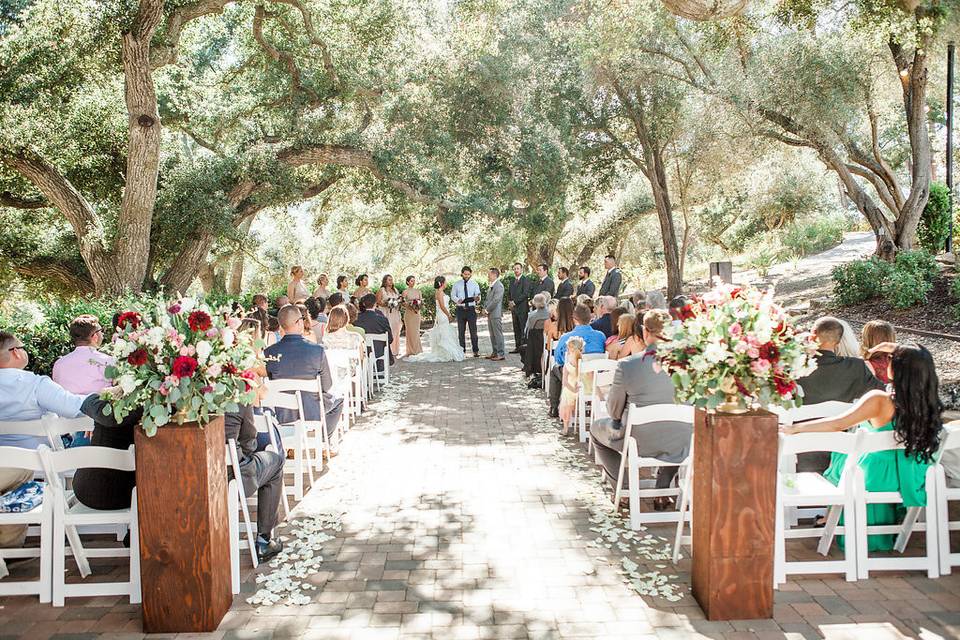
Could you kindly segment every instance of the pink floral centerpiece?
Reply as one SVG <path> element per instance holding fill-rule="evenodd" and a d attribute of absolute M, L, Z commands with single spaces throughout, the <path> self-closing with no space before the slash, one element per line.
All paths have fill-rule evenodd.
<path fill-rule="evenodd" d="M 809 333 L 798 331 L 787 313 L 773 299 L 773 291 L 739 287 L 721 283 L 695 301 L 691 306 L 692 312 L 683 321 L 665 329 L 666 339 L 658 346 L 658 359 L 663 369 L 671 375 L 677 401 L 691 404 L 699 408 L 736 413 L 759 407 L 775 407 L 792 408 L 802 405 L 802 391 L 795 380 L 810 374 L 816 367 L 817 346 Z"/>
<path fill-rule="evenodd" d="M 215 311 L 187 297 L 170 304 L 159 304 L 144 312 L 126 311 L 118 317 L 118 328 L 109 344 L 102 350 L 115 358 L 115 365 L 107 368 L 104 374 L 122 389 L 122 397 L 111 399 L 104 411 L 122 419 L 139 407 L 143 408 L 142 426 L 147 436 L 153 436 L 158 428 L 172 421 L 208 423 L 215 416 L 237 409 L 239 404 L 253 402 L 255 395 L 251 382 L 257 378 L 254 370 L 261 362 L 251 331 L 239 331 L 240 319 L 229 315 L 229 310 Z"/>

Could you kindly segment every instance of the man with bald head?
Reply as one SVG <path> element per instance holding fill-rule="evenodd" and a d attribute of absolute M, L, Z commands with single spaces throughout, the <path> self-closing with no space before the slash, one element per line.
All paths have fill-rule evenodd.
<path fill-rule="evenodd" d="M 303 380 L 320 379 L 325 414 L 321 417 L 320 406 L 320 399 L 317 395 L 304 393 L 302 397 L 304 412 L 303 420 L 318 421 L 323 418 L 328 436 L 334 432 L 338 424 L 343 408 L 343 398 L 329 393 L 333 383 L 324 347 L 309 341 L 303 337 L 303 315 L 296 305 L 285 305 L 278 313 L 278 320 L 283 336 L 280 341 L 266 348 L 264 353 L 267 358 L 267 372 L 270 379 L 296 379 Z M 277 418 L 282 423 L 296 420 L 298 416 L 295 410 L 277 409 Z"/>

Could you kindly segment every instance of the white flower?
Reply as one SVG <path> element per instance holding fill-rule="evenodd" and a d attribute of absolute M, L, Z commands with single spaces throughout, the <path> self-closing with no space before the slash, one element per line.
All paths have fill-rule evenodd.
<path fill-rule="evenodd" d="M 192 298 L 186 297 L 180 301 L 181 309 L 181 313 L 188 313 L 194 308 L 196 304 L 196 300 Z"/>
<path fill-rule="evenodd" d="M 709 343 L 703 355 L 706 360 L 711 363 L 719 363 L 726 359 L 730 354 L 723 344 L 717 341 Z"/>
<path fill-rule="evenodd" d="M 235 335 L 234 330 L 227 328 L 221 330 L 221 339 L 223 343 L 225 348 L 230 348 L 234 343 L 235 339 Z"/>
<path fill-rule="evenodd" d="M 120 377 L 118 383 L 125 395 L 129 394 L 135 390 L 139 384 L 135 376 L 131 372 Z"/>
<path fill-rule="evenodd" d="M 204 340 L 199 342 L 196 346 L 196 354 L 198 362 L 202 364 L 205 363 L 212 351 L 212 345 L 207 341 Z"/>

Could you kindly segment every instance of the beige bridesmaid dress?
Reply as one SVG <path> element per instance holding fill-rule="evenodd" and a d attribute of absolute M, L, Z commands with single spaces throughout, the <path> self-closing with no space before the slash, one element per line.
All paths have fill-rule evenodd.
<path fill-rule="evenodd" d="M 422 296 L 420 291 L 415 288 L 407 288 L 402 295 L 404 299 L 408 304 L 404 306 L 403 317 L 403 321 L 406 333 L 405 337 L 406 355 L 409 356 L 418 354 L 423 351 L 420 336 L 421 314 L 410 307 L 409 303 L 415 300 L 420 300 L 422 306 Z"/>
<path fill-rule="evenodd" d="M 395 357 L 399 355 L 400 335 L 402 324 L 401 313 L 399 305 L 400 294 L 395 291 L 382 290 L 383 305 L 381 309 L 389 322 L 393 336 L 393 340 L 391 343 L 391 350 Z M 397 301 L 397 306 L 392 309 L 387 305 L 388 300 L 393 299 Z"/>

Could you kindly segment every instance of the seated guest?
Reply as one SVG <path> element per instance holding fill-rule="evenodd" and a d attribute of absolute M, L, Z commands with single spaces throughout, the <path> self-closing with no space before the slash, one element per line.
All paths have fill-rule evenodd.
<path fill-rule="evenodd" d="M 338 291 L 332 294 L 326 301 L 326 306 L 331 309 L 335 307 L 349 302 L 349 296 L 346 296 Z"/>
<path fill-rule="evenodd" d="M 363 334 L 348 330 L 349 314 L 346 308 L 340 305 L 331 309 L 323 345 L 329 349 L 343 349 L 357 351 L 363 356 L 365 352 Z"/>
<path fill-rule="evenodd" d="M 604 334 L 605 339 L 613 335 L 615 325 L 612 322 L 611 313 L 617 306 L 617 300 L 612 296 L 600 296 L 597 300 L 597 304 L 596 319 L 589 325 L 594 329 Z"/>
<path fill-rule="evenodd" d="M 813 329 L 814 338 L 818 344 L 817 367 L 810 375 L 796 381 L 803 391 L 803 404 L 810 405 L 830 401 L 853 402 L 871 390 L 883 390 L 883 385 L 860 358 L 841 357 L 836 354 L 836 350 L 842 339 L 844 329 L 838 320 L 832 317 L 826 316 L 816 320 Z"/>
<path fill-rule="evenodd" d="M 889 375 L 890 354 L 881 350 L 871 352 L 874 348 L 883 343 L 892 343 L 896 342 L 895 332 L 892 325 L 886 321 L 874 320 L 865 324 L 862 330 L 861 355 L 867 367 L 882 384 L 889 384 L 892 380 Z"/>
<path fill-rule="evenodd" d="M 589 324 L 591 315 L 588 308 L 583 305 L 577 305 L 574 310 L 573 317 L 575 325 L 573 329 L 559 338 L 556 345 L 554 357 L 555 364 L 549 373 L 552 377 L 550 384 L 550 417 L 559 417 L 558 409 L 562 385 L 562 373 L 565 362 L 566 344 L 571 337 L 578 336 L 584 340 L 583 354 L 603 354 L 605 347 L 605 336 L 600 332 L 591 328 Z"/>
<path fill-rule="evenodd" d="M 275 316 L 268 316 L 267 331 L 264 337 L 266 347 L 279 342 L 282 336 L 281 334 L 279 322 Z"/>
<path fill-rule="evenodd" d="M 555 317 L 545 323 L 544 328 L 545 333 L 551 344 L 558 339 L 562 335 L 574 329 L 573 312 L 576 305 L 572 298 L 566 297 L 557 301 Z"/>
<path fill-rule="evenodd" d="M 553 334 L 556 328 L 558 300 L 555 298 L 548 301 L 546 308 L 548 316 L 543 325 L 544 333 L 545 335 L 549 334 Z M 556 338 L 563 334 L 557 333 Z"/>
<path fill-rule="evenodd" d="M 646 351 L 619 361 L 611 388 L 607 394 L 607 408 L 610 417 L 594 420 L 590 433 L 600 461 L 608 478 L 615 482 L 619 470 L 626 433 L 624 427 L 625 413 L 631 403 L 640 407 L 657 404 L 674 404 L 674 387 L 669 375 L 658 367 L 655 355 L 664 327 L 669 321 L 669 315 L 664 310 L 652 310 L 644 314 L 641 322 Z M 633 428 L 631 435 L 637 440 L 640 456 L 657 458 L 667 463 L 679 463 L 688 456 L 692 425 L 678 422 L 647 423 Z M 657 488 L 669 487 L 677 471 L 676 465 L 659 467 L 656 483 Z M 669 506 L 670 498 L 655 498 L 654 508 L 661 511 Z"/>
<path fill-rule="evenodd" d="M 618 350 L 615 358 L 611 356 L 614 359 L 622 360 L 627 357 L 643 353 L 647 350 L 647 345 L 643 335 L 644 321 L 645 313 L 636 315 L 632 317 L 632 325 L 630 333 Z"/>
<path fill-rule="evenodd" d="M 633 335 L 635 320 L 635 316 L 627 313 L 620 313 L 617 322 L 617 333 L 606 341 L 606 347 L 607 357 L 616 360 L 626 356 L 629 352 L 627 342 Z M 622 350 L 624 355 L 620 356 Z"/>
<path fill-rule="evenodd" d="M 255 294 L 252 300 L 254 307 L 247 316 L 253 318 L 259 321 L 262 330 L 266 332 L 269 322 L 268 322 L 270 315 L 268 309 L 268 301 L 266 296 L 262 294 Z"/>
<path fill-rule="evenodd" d="M 786 433 L 845 431 L 859 425 L 871 431 L 895 431 L 897 441 L 905 444 L 905 449 L 880 451 L 864 455 L 857 462 L 863 472 L 866 488 L 870 491 L 900 493 L 904 504 L 870 504 L 866 509 L 868 525 L 898 525 L 902 520 L 907 507 L 925 507 L 928 497 L 925 490 L 926 473 L 939 446 L 942 430 L 942 404 L 939 399 L 938 379 L 932 357 L 925 347 L 917 345 L 899 345 L 884 342 L 879 350 L 891 354 L 892 392 L 870 390 L 851 409 L 839 416 L 809 421 L 781 428 Z M 868 536 L 868 548 L 872 551 L 888 551 L 893 549 L 896 535 L 887 534 Z M 846 458 L 845 454 L 832 453 L 830 466 L 823 476 L 838 485 Z"/>
<path fill-rule="evenodd" d="M 52 376 L 53 381 L 72 393 L 83 395 L 100 392 L 111 384 L 104 376 L 105 368 L 113 364 L 113 359 L 97 350 L 103 341 L 103 331 L 97 317 L 92 315 L 80 315 L 69 324 L 69 334 L 75 347 L 73 351 L 57 360 L 53 365 Z"/>
<path fill-rule="evenodd" d="M 327 316 L 324 312 L 325 306 L 325 300 L 311 297 L 307 299 L 304 306 L 307 308 L 309 315 L 311 332 L 315 338 L 315 342 L 322 342 L 324 325 L 328 322 Z"/>
<path fill-rule="evenodd" d="M 66 418 L 77 418 L 84 414 L 96 421 L 91 444 L 126 449 L 133 443 L 133 427 L 140 420 L 141 412 L 134 412 L 119 426 L 111 416 L 103 416 L 103 408 L 107 402 L 96 394 L 82 395 L 69 392 L 46 376 L 40 376 L 25 370 L 30 360 L 22 342 L 10 333 L 0 330 L 0 421 L 21 421 L 38 420 L 47 412 Z M 129 507 L 132 488 L 134 484 L 134 473 L 100 469 L 84 469 L 75 473 L 73 489 L 80 502 L 92 508 L 117 509 Z M 34 472 L 10 468 L 0 468 L 0 493 L 5 493 L 32 479 Z M 47 438 L 27 435 L 0 435 L 0 445 L 33 449 L 48 442 Z M 0 526 L 0 547 L 22 546 L 26 531 L 26 525 Z"/>
<path fill-rule="evenodd" d="M 837 319 L 843 328 L 841 342 L 837 345 L 836 354 L 841 357 L 861 358 L 861 348 L 856 333 L 848 322 L 841 319 Z"/>
<path fill-rule="evenodd" d="M 618 331 L 620 318 L 624 315 L 631 315 L 625 306 L 618 306 L 610 312 L 611 334 L 606 339 L 606 346 L 608 346 L 612 343 L 616 342 L 619 338 Z"/>
<path fill-rule="evenodd" d="M 524 331 L 525 336 L 528 334 L 530 329 L 536 325 L 540 328 L 544 328 L 546 322 L 549 318 L 549 312 L 547 306 L 551 298 L 550 294 L 544 291 L 536 294 L 531 300 L 531 310 L 527 316 L 527 320 Z"/>
<path fill-rule="evenodd" d="M 678 295 L 672 299 L 669 304 L 668 310 L 672 320 L 673 324 L 680 324 L 686 319 L 687 315 L 685 310 L 690 303 L 687 297 L 682 295 Z"/>
<path fill-rule="evenodd" d="M 318 342 L 317 338 L 313 330 L 313 326 L 311 317 L 307 308 L 304 304 L 296 304 L 295 306 L 300 310 L 303 322 L 303 337 L 307 340 L 314 343 Z"/>
<path fill-rule="evenodd" d="M 668 307 L 665 297 L 662 292 L 656 290 L 652 290 L 648 292 L 647 291 L 644 302 L 644 311 L 648 310 L 657 309 L 666 310 Z"/>
<path fill-rule="evenodd" d="M 240 407 L 238 412 L 229 412 L 224 415 L 224 427 L 227 444 L 232 438 L 236 444 L 242 485 L 246 496 L 257 495 L 257 536 L 255 544 L 259 561 L 263 562 L 276 555 L 282 550 L 283 546 L 279 539 L 273 538 L 273 532 L 278 520 L 278 514 L 283 488 L 282 482 L 283 478 L 284 458 L 274 451 L 258 450 L 258 433 L 254 420 L 253 408 L 248 405 Z M 232 468 L 228 468 L 228 474 L 232 477 Z"/>
<path fill-rule="evenodd" d="M 375 309 L 376 303 L 376 296 L 372 293 L 368 293 L 360 299 L 359 312 L 353 324 L 357 327 L 363 329 L 366 335 L 387 334 L 387 345 L 379 341 L 375 342 L 375 357 L 379 359 L 383 356 L 384 348 L 393 342 L 393 335 L 389 320 L 381 313 Z M 394 362 L 394 356 L 388 349 L 391 366 Z M 383 364 L 378 360 L 378 369 L 382 370 Z"/>
<path fill-rule="evenodd" d="M 592 315 L 595 307 L 595 299 L 585 294 L 580 294 L 576 297 L 575 304 L 578 305 L 583 305 L 587 306 Z"/>
<path fill-rule="evenodd" d="M 303 335 L 303 315 L 297 306 L 289 305 L 280 310 L 278 318 L 284 337 L 277 343 L 265 349 L 264 353 L 267 358 L 267 373 L 270 379 L 290 379 L 311 380 L 320 379 L 324 407 L 326 412 L 323 418 L 328 436 L 334 432 L 338 424 L 343 407 L 343 399 L 329 394 L 332 378 L 323 346 L 308 342 Z M 313 394 L 303 394 L 304 419 L 311 421 L 321 421 L 320 408 L 320 398 Z M 281 409 L 277 409 L 277 418 L 282 423 L 297 419 L 296 411 Z"/>
<path fill-rule="evenodd" d="M 276 298 L 275 303 L 275 307 L 278 311 L 285 306 L 291 304 L 290 298 L 286 295 L 281 295 Z"/>
<path fill-rule="evenodd" d="M 359 327 L 354 324 L 359 316 L 359 310 L 357 306 L 352 303 L 348 302 L 342 306 L 348 311 L 349 321 L 345 328 L 349 331 L 357 333 L 362 336 L 365 336 L 366 332 L 363 328 Z"/>

